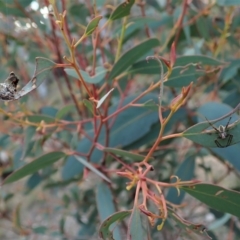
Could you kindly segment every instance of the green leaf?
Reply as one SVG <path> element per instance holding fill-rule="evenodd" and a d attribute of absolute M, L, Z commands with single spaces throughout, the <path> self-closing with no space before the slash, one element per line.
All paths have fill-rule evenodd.
<path fill-rule="evenodd" d="M 86 99 L 84 99 L 83 102 L 85 106 L 89 109 L 92 114 L 94 114 L 94 106 L 93 102 L 90 101 Z"/>
<path fill-rule="evenodd" d="M 83 158 L 75 155 L 75 158 L 86 167 L 100 177 L 104 180 L 110 183 L 111 183 L 111 180 L 107 177 L 101 172 L 97 169 L 90 163 L 88 162 Z"/>
<path fill-rule="evenodd" d="M 50 152 L 36 159 L 30 163 L 27 164 L 22 167 L 14 172 L 10 175 L 4 180 L 3 185 L 6 184 L 11 183 L 23 178 L 28 175 L 35 173 L 37 171 L 50 165 L 62 158 L 66 156 L 63 152 Z"/>
<path fill-rule="evenodd" d="M 147 144 L 150 145 L 148 144 L 154 143 L 158 136 L 160 130 L 161 124 L 160 126 L 159 122 L 155 122 L 157 123 L 153 124 L 148 132 L 140 138 L 139 138 L 131 144 L 126 146 L 124 149 L 136 149 L 141 147 Z M 171 118 L 166 127 L 165 130 L 166 133 L 171 132 L 172 132 L 173 127 L 180 123 L 182 124 L 186 120 L 187 114 L 186 110 L 182 108 L 175 113 L 173 118 Z M 168 116 L 169 112 L 167 111 L 163 113 L 163 118 L 165 118 Z M 163 144 L 166 144 L 166 142 L 163 142 Z"/>
<path fill-rule="evenodd" d="M 238 70 L 240 67 L 240 61 L 239 59 L 235 59 L 235 60 L 230 61 L 229 65 L 223 69 L 221 73 L 220 78 L 223 83 L 225 83 L 232 79 L 236 76 L 237 76 L 238 72 Z"/>
<path fill-rule="evenodd" d="M 204 127 L 205 130 L 209 127 L 209 123 L 207 122 L 203 122 L 195 125 L 191 128 L 190 128 L 185 131 L 184 132 L 182 136 L 194 142 L 206 147 L 214 148 L 218 147 L 215 141 L 217 140 L 221 146 L 226 147 L 233 145 L 239 142 L 240 142 L 240 121 L 237 121 L 229 125 L 228 130 L 228 134 L 233 136 L 231 142 L 228 142 L 229 138 L 221 139 L 220 140 L 218 132 L 214 129 L 213 130 L 197 131 L 194 132 L 194 128 Z M 221 125 L 215 125 L 216 129 L 217 128 Z M 211 124 L 215 121 L 210 121 Z"/>
<path fill-rule="evenodd" d="M 80 71 L 81 74 L 85 82 L 87 82 L 91 84 L 96 84 L 101 82 L 104 78 L 106 74 L 107 70 L 103 67 L 96 67 L 95 71 L 95 75 L 91 76 L 86 72 L 81 70 Z M 73 69 L 65 69 L 65 72 L 69 75 L 73 77 L 78 79 L 79 78 L 75 70 Z"/>
<path fill-rule="evenodd" d="M 130 13 L 131 8 L 133 5 L 135 1 L 136 0 L 127 0 L 125 1 L 116 7 L 116 8 L 112 13 L 109 19 L 113 21 L 114 20 L 121 18 L 122 18 L 129 15 Z"/>
<path fill-rule="evenodd" d="M 18 7 L 17 6 L 13 0 L 7 1 L 9 0 L 0 0 L 0 12 L 5 15 L 7 16 L 12 15 L 15 17 L 20 17 L 27 18 L 27 15 L 23 13 L 25 12 L 23 11 Z M 26 7 L 29 3 L 29 0 L 27 0 L 26 5 Z"/>
<path fill-rule="evenodd" d="M 102 18 L 102 16 L 97 16 L 91 20 L 89 24 L 88 24 L 84 34 L 87 36 L 91 35 L 98 26 L 99 22 Z"/>
<path fill-rule="evenodd" d="M 156 0 L 149 0 L 145 3 L 151 6 L 157 10 L 158 11 L 162 13 L 162 10 L 160 5 L 158 1 Z"/>
<path fill-rule="evenodd" d="M 188 181 L 193 179 L 195 172 L 195 160 L 196 156 L 194 155 L 189 157 L 188 157 L 182 162 L 181 162 L 176 171 L 173 175 L 177 176 L 178 177 L 183 181 Z M 180 196 L 176 188 L 170 188 L 167 194 L 166 198 L 168 201 L 177 205 L 181 204 L 182 201 L 184 197 L 185 193 L 184 191 L 180 191 Z"/>
<path fill-rule="evenodd" d="M 188 64 L 196 64 L 198 63 L 203 65 L 216 66 L 223 65 L 227 63 L 225 62 L 223 62 L 213 58 L 207 56 L 201 55 L 190 55 L 188 56 L 184 56 L 177 58 L 175 63 L 174 67 L 179 66 L 186 66 Z"/>
<path fill-rule="evenodd" d="M 155 60 L 151 60 L 152 59 L 148 60 L 142 60 L 138 62 L 133 64 L 128 70 L 127 72 L 130 74 L 160 74 L 160 70 L 159 63 Z M 164 64 L 163 66 L 164 70 L 165 73 L 167 69 L 167 68 Z"/>
<path fill-rule="evenodd" d="M 45 106 L 41 108 L 40 113 L 44 115 L 46 115 L 50 117 L 55 118 L 58 111 L 59 110 L 51 106 Z"/>
<path fill-rule="evenodd" d="M 240 5 L 240 1 L 238 0 L 217 0 L 216 3 L 221 6 L 239 6 Z"/>
<path fill-rule="evenodd" d="M 100 182 L 97 186 L 96 197 L 97 207 L 101 221 L 103 221 L 110 216 L 115 212 L 115 208 L 114 206 L 112 194 L 109 188 L 104 182 Z M 122 239 L 118 227 L 112 226 L 108 229 L 111 231 L 113 231 L 113 236 L 115 240 L 120 240 Z"/>
<path fill-rule="evenodd" d="M 143 155 L 132 153 L 128 151 L 123 150 L 115 148 L 104 148 L 105 153 L 106 152 L 113 153 L 117 155 L 131 160 L 132 161 L 140 161 L 144 160 L 145 156 Z M 151 158 L 152 160 L 154 159 L 152 158 Z"/>
<path fill-rule="evenodd" d="M 196 233 L 196 234 L 201 236 L 205 236 L 204 240 L 205 239 L 213 239 L 207 234 L 206 227 L 204 225 L 200 224 L 195 224 L 186 220 L 182 218 L 172 210 L 169 207 L 168 209 L 169 217 L 173 219 L 183 231 L 192 232 Z"/>
<path fill-rule="evenodd" d="M 218 132 L 210 126 L 209 122 L 217 128 L 221 125 L 226 126 L 230 116 L 226 116 L 221 121 L 217 119 L 227 113 L 231 112 L 232 108 L 224 104 L 216 103 L 209 103 L 201 106 L 199 113 L 204 117 L 208 117 L 209 121 L 205 121 L 197 124 L 189 128 L 183 132 L 183 136 L 188 139 L 203 146 L 213 148 L 217 146 L 215 142 L 216 140 L 223 146 L 227 146 L 229 138 L 223 139 L 218 139 Z M 229 125 L 228 130 L 228 134 L 232 135 L 233 137 L 230 145 L 236 144 L 236 143 L 240 142 L 240 122 L 236 113 L 232 115 L 232 119 Z M 216 120 L 209 120 L 214 118 L 215 116 Z"/>
<path fill-rule="evenodd" d="M 109 79 L 113 79 L 125 71 L 130 67 L 130 65 L 137 61 L 139 58 L 143 56 L 147 53 L 152 49 L 159 46 L 159 40 L 156 38 L 150 38 L 152 39 L 148 39 L 141 43 L 124 53 L 114 65 L 109 75 Z"/>
<path fill-rule="evenodd" d="M 30 115 L 32 116 L 27 116 L 26 119 L 28 119 L 29 122 L 37 123 L 41 123 L 39 122 L 43 121 L 48 124 L 50 123 L 54 123 L 55 121 L 55 119 L 54 118 L 43 115 Z"/>
<path fill-rule="evenodd" d="M 36 132 L 36 127 L 30 126 L 26 128 L 25 131 L 23 152 L 22 153 L 21 160 L 22 160 L 27 156 L 29 151 L 31 151 L 32 148 L 31 141 Z"/>
<path fill-rule="evenodd" d="M 26 183 L 26 187 L 28 191 L 28 192 L 35 188 L 37 186 L 41 183 L 43 179 L 41 175 L 37 172 L 34 173 L 34 174 L 29 177 Z"/>
<path fill-rule="evenodd" d="M 200 183 L 202 184 L 196 184 L 188 187 L 188 186 L 181 187 L 183 190 L 198 200 L 212 208 L 225 213 L 226 212 L 238 217 L 240 217 L 240 194 L 239 192 L 223 188 L 216 185 L 208 184 L 204 184 Z"/>
<path fill-rule="evenodd" d="M 201 70 L 199 70 L 194 66 L 189 66 L 185 69 L 173 69 L 173 70 L 168 80 L 165 82 L 164 83 L 165 86 L 174 87 L 181 87 L 189 85 L 192 82 L 196 82 L 200 76 L 202 76 L 206 74 L 205 71 Z"/>
<path fill-rule="evenodd" d="M 73 104 L 65 106 L 56 113 L 56 119 L 62 119 L 68 115 L 70 113 L 75 111 L 76 110 L 76 106 Z"/>
<path fill-rule="evenodd" d="M 113 214 L 103 221 L 100 227 L 99 231 L 99 235 L 102 239 L 107 240 L 111 237 L 112 233 L 110 229 L 110 228 L 113 223 L 122 221 L 125 218 L 131 214 L 131 211 L 121 211 Z"/>
<path fill-rule="evenodd" d="M 204 17 L 199 17 L 196 22 L 196 26 L 200 34 L 200 36 L 202 36 L 205 40 L 209 41 L 210 39 L 211 30 L 210 27 L 212 23 L 211 22 L 211 17 L 207 16 L 202 16 Z"/>
<path fill-rule="evenodd" d="M 23 1 L 19 1 L 18 4 L 19 4 L 23 7 L 28 7 L 26 6 L 30 5 L 30 3 L 34 0 L 21 0 Z M 3 4 L 6 4 L 6 6 L 10 6 L 13 7 L 13 5 L 17 2 L 14 0 L 0 0 L 5 3 Z"/>
<path fill-rule="evenodd" d="M 216 66 L 227 64 L 216 59 L 201 55 L 192 55 L 190 56 L 182 56 L 177 58 L 173 69 L 174 69 L 171 77 L 176 77 L 179 73 L 179 72 L 184 70 L 184 68 L 180 69 L 176 69 L 176 67 L 183 66 L 183 67 L 187 65 L 192 64 L 192 66 L 187 66 L 193 68 L 195 64 L 199 63 L 203 65 Z M 156 61 L 151 60 L 147 61 L 146 60 L 142 60 L 136 63 L 135 63 L 128 69 L 128 73 L 133 74 L 159 74 L 160 70 L 159 69 L 159 63 Z M 164 71 L 165 73 L 167 69 L 166 66 L 164 66 Z M 184 75 L 184 71 L 182 74 Z"/>
<path fill-rule="evenodd" d="M 5 134 L 1 134 L 0 139 L 0 147 L 3 148 L 7 148 L 5 147 L 9 146 L 10 142 L 10 138 L 9 135 Z"/>
<path fill-rule="evenodd" d="M 144 236 L 143 228 L 141 220 L 140 211 L 138 208 L 139 207 L 134 207 L 131 215 L 128 228 L 129 228 L 128 239 L 135 240 L 143 240 L 145 239 Z"/>
<path fill-rule="evenodd" d="M 43 226 L 39 226 L 37 227 L 33 227 L 32 230 L 35 234 L 46 234 L 46 233 L 48 229 L 47 227 Z"/>

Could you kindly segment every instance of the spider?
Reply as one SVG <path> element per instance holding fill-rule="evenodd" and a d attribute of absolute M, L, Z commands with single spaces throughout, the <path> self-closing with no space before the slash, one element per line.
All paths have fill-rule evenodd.
<path fill-rule="evenodd" d="M 230 117 L 226 125 L 227 126 L 224 126 L 220 125 L 219 128 L 217 128 L 210 122 L 209 121 L 206 117 L 206 119 L 211 126 L 215 129 L 218 134 L 218 137 L 217 138 L 215 141 L 215 145 L 216 143 L 217 147 L 222 148 L 228 147 L 231 143 L 233 138 L 233 135 L 228 133 L 228 126 L 232 117 Z M 222 140 L 227 139 L 227 144 L 224 146 L 220 144 L 220 143 L 217 139 L 222 139 Z"/>

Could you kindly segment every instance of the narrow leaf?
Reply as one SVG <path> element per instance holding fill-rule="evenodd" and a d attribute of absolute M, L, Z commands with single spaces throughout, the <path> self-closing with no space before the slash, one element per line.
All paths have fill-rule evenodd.
<path fill-rule="evenodd" d="M 134 161 L 141 161 L 146 157 L 143 155 L 132 153 L 128 151 L 123 150 L 115 148 L 104 148 L 105 153 L 106 152 L 113 153 L 119 156 L 127 158 Z M 152 158 L 151 158 L 152 160 L 154 159 Z"/>
<path fill-rule="evenodd" d="M 122 18 L 129 15 L 130 13 L 131 8 L 133 5 L 135 1 L 136 0 L 127 0 L 123 3 L 122 3 L 118 6 L 116 8 L 112 13 L 109 19 L 113 21 L 114 20 L 121 18 Z"/>
<path fill-rule="evenodd" d="M 136 240 L 142 240 L 146 239 L 144 237 L 143 228 L 141 220 L 140 211 L 137 207 L 134 207 L 134 208 L 131 215 L 128 228 L 129 228 L 128 237 L 127 239 Z"/>
<path fill-rule="evenodd" d="M 88 162 L 84 159 L 78 156 L 74 155 L 77 160 L 90 170 L 106 181 L 110 183 L 111 183 L 111 180 L 108 178 L 101 172 L 92 165 L 92 164 Z"/>
<path fill-rule="evenodd" d="M 105 221 L 105 219 L 112 215 L 115 211 L 115 209 L 113 201 L 113 197 L 111 192 L 109 188 L 104 182 L 100 182 L 97 187 L 96 195 L 97 207 L 101 221 Z M 109 234 L 113 235 L 113 239 L 117 240 L 121 240 L 122 239 L 118 227 L 116 227 L 112 225 L 109 229 Z"/>
<path fill-rule="evenodd" d="M 41 114 L 37 115 L 32 115 L 24 117 L 24 119 L 26 119 L 30 122 L 37 123 L 41 123 L 39 122 L 43 121 L 48 124 L 50 123 L 54 123 L 55 121 L 55 119 L 51 117 L 44 115 L 40 115 Z"/>
<path fill-rule="evenodd" d="M 159 63 L 156 61 L 154 61 L 150 59 L 148 61 L 146 60 L 142 60 L 133 64 L 128 70 L 128 73 L 131 74 L 159 74 Z M 163 64 L 164 72 L 168 71 L 167 70 L 167 67 L 164 65 Z"/>
<path fill-rule="evenodd" d="M 83 102 L 86 107 L 90 110 L 90 112 L 94 114 L 94 107 L 93 102 L 90 101 L 86 99 L 84 99 Z"/>
<path fill-rule="evenodd" d="M 82 70 L 80 70 L 80 72 L 85 82 L 87 82 L 91 84 L 96 84 L 101 82 L 104 78 L 106 74 L 107 70 L 105 68 L 101 67 L 96 67 L 95 71 L 95 75 L 91 76 L 86 72 Z M 79 78 L 75 70 L 73 69 L 65 69 L 65 72 L 69 75 L 73 77 L 78 79 Z"/>
<path fill-rule="evenodd" d="M 146 54 L 152 49 L 159 46 L 160 43 L 158 39 L 156 38 L 150 38 L 152 39 L 148 39 L 141 43 L 124 53 L 114 65 L 109 75 L 109 79 L 113 79 L 125 71 L 130 67 L 130 65 L 137 61 L 138 59 Z M 159 67 L 158 69 L 158 74 L 159 72 Z"/>
<path fill-rule="evenodd" d="M 184 69 L 178 69 L 177 71 L 176 67 L 182 66 L 183 67 L 190 64 L 193 66 L 196 64 L 214 66 L 220 66 L 226 64 L 225 62 L 222 62 L 216 59 L 201 55 L 191 55 L 189 56 L 182 56 L 177 58 L 175 63 L 174 66 L 173 70 L 176 71 L 176 77 L 179 73 L 179 72 L 183 70 Z M 134 63 L 128 70 L 129 73 L 134 74 L 159 74 L 159 65 L 156 61 L 151 61 L 141 60 L 141 61 Z M 165 66 L 164 67 L 164 73 L 167 70 Z M 181 73 L 184 74 L 184 73 L 185 72 Z M 171 76 L 174 77 L 174 75 Z"/>
<path fill-rule="evenodd" d="M 36 159 L 30 163 L 25 165 L 21 168 L 17 170 L 7 177 L 3 183 L 3 185 L 6 184 L 11 183 L 23 178 L 28 175 L 35 173 L 37 171 L 50 165 L 62 158 L 66 156 L 63 152 L 50 152 Z"/>
<path fill-rule="evenodd" d="M 74 111 L 76 108 L 74 104 L 69 105 L 65 106 L 56 113 L 56 119 L 62 119 L 71 112 L 75 112 Z"/>
<path fill-rule="evenodd" d="M 240 192 L 235 191 L 221 187 L 212 184 L 208 184 L 200 183 L 202 184 L 197 184 L 190 186 L 185 186 L 180 188 L 186 191 L 186 192 L 200 201 L 205 204 L 212 208 L 225 213 L 226 212 L 238 217 L 240 217 Z"/>
<path fill-rule="evenodd" d="M 102 16 L 97 16 L 91 20 L 89 24 L 88 24 L 84 34 L 87 36 L 91 35 L 93 32 L 98 26 L 99 22 L 102 18 Z"/>
<path fill-rule="evenodd" d="M 226 64 L 226 62 L 223 62 L 213 58 L 207 56 L 201 55 L 187 55 L 189 56 L 184 56 L 177 58 L 177 59 L 174 66 L 185 66 L 191 63 L 192 64 L 196 64 L 198 63 L 204 65 L 217 66 Z"/>

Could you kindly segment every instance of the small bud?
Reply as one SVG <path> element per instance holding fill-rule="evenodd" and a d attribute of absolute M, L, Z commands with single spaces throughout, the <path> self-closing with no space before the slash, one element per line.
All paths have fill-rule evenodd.
<path fill-rule="evenodd" d="M 175 98 L 171 101 L 170 106 L 171 110 L 175 112 L 183 105 L 185 104 L 186 100 L 187 97 L 192 85 L 192 83 L 190 83 L 190 85 L 186 87 L 183 87 L 182 90 L 181 94 L 180 94 Z"/>

